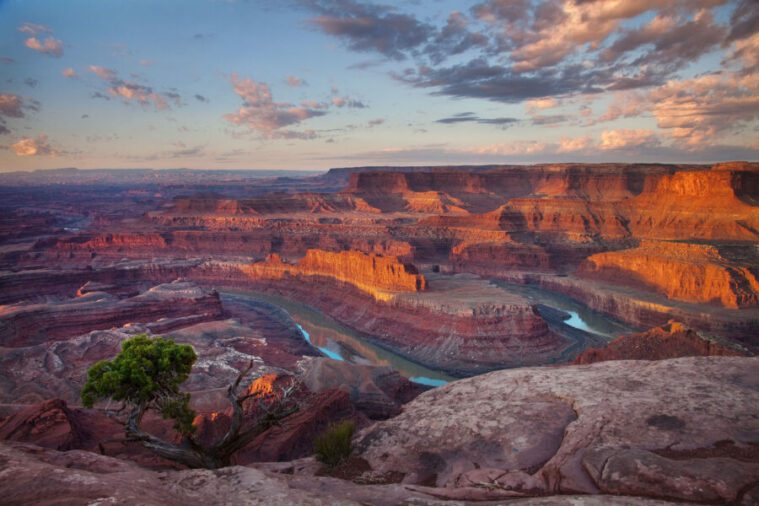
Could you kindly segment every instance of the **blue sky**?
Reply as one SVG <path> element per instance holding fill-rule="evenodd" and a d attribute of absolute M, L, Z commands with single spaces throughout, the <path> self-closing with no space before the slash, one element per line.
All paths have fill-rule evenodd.
<path fill-rule="evenodd" d="M 378 3 L 349 0 L 34 1 L 0 1 L 0 171 L 62 167 L 321 168 L 375 164 L 522 163 L 561 161 L 708 161 L 759 158 L 759 3 L 749 0 L 493 0 Z"/>

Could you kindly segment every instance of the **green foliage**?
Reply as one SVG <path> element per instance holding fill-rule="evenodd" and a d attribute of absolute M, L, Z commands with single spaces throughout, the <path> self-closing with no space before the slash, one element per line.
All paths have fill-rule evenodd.
<path fill-rule="evenodd" d="M 351 441 L 355 428 L 355 423 L 349 420 L 345 420 L 331 425 L 319 436 L 315 439 L 314 446 L 316 457 L 319 461 L 330 467 L 335 467 L 350 455 L 352 448 Z"/>
<path fill-rule="evenodd" d="M 95 402 L 105 399 L 111 399 L 135 406 L 142 405 L 157 409 L 165 419 L 173 419 L 175 423 L 174 428 L 184 435 L 193 432 L 192 420 L 196 414 L 189 408 L 190 395 L 179 391 L 179 387 L 188 377 L 197 356 L 191 346 L 177 344 L 170 340 L 161 337 L 151 338 L 144 334 L 125 340 L 122 344 L 122 350 L 114 359 L 99 361 L 88 370 L 88 377 L 81 394 L 83 404 L 91 408 Z"/>

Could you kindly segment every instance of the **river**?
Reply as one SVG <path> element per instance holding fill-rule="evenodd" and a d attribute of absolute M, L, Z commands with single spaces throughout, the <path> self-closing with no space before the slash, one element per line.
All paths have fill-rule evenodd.
<path fill-rule="evenodd" d="M 227 293 L 235 297 L 243 297 L 271 304 L 285 310 L 293 320 L 305 339 L 329 358 L 360 364 L 389 365 L 414 382 L 433 387 L 442 386 L 455 379 L 451 376 L 408 360 L 398 354 L 376 345 L 359 332 L 344 325 L 316 309 L 305 304 L 272 294 L 243 290 L 223 290 L 222 293 Z"/>
<path fill-rule="evenodd" d="M 305 304 L 276 295 L 246 290 L 225 290 L 221 292 L 237 298 L 245 298 L 270 304 L 285 310 L 295 323 L 303 338 L 329 358 L 359 364 L 389 365 L 414 382 L 435 387 L 444 385 L 455 379 L 451 376 L 411 361 L 389 350 L 372 343 L 365 335 L 344 325 L 316 309 Z M 509 291 L 520 295 L 537 304 L 541 304 L 568 314 L 569 318 L 558 324 L 554 323 L 555 330 L 560 333 L 564 325 L 593 335 L 600 341 L 607 341 L 626 333 L 630 333 L 636 330 L 592 310 L 568 297 L 536 287 L 493 281 L 499 286 Z M 572 338 L 572 332 L 568 332 L 567 337 Z M 583 346 L 581 339 L 576 345 Z"/>

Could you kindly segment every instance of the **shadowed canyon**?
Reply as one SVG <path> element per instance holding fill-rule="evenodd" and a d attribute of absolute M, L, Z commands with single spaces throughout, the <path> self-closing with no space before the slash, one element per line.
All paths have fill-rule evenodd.
<path fill-rule="evenodd" d="M 66 493 L 77 504 L 109 497 L 117 503 L 169 504 L 242 502 L 254 488 L 262 504 L 438 504 L 448 501 L 513 501 L 517 504 L 566 504 L 563 500 L 581 500 L 585 504 L 665 504 L 669 502 L 755 504 L 759 496 L 759 163 L 732 162 L 709 165 L 579 164 L 341 168 L 319 174 L 176 170 L 61 170 L 0 174 L 0 440 L 0 460 L 16 467 L 51 476 L 43 485 L 2 487 L 12 504 L 54 504 L 55 494 Z M 189 470 L 153 455 L 123 436 L 123 428 L 106 415 L 106 405 L 84 408 L 79 395 L 92 363 L 116 356 L 124 339 L 145 333 L 193 346 L 199 358 L 183 388 L 191 394 L 199 437 L 213 441 L 230 423 L 225 388 L 249 362 L 270 389 L 280 378 L 299 377 L 305 386 L 300 411 L 243 448 L 227 471 Z M 313 458 L 313 438 L 332 423 L 349 418 L 358 426 L 351 476 L 324 476 Z M 169 424 L 157 417 L 144 422 L 165 438 L 175 437 Z"/>

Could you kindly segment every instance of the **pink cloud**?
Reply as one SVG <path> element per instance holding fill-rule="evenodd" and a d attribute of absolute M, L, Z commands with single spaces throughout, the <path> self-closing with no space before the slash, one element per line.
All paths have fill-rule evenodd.
<path fill-rule="evenodd" d="M 601 141 L 598 147 L 602 150 L 613 150 L 631 148 L 636 148 L 644 146 L 652 146 L 658 144 L 658 140 L 655 134 L 652 130 L 640 129 L 619 129 L 615 130 L 606 130 L 601 133 Z"/>
<path fill-rule="evenodd" d="M 611 103 L 606 110 L 594 123 L 598 123 L 612 121 L 621 118 L 625 118 L 638 116 L 645 112 L 649 109 L 649 105 L 645 96 L 636 92 L 617 92 L 614 95 Z"/>
<path fill-rule="evenodd" d="M 530 155 L 545 152 L 552 146 L 545 142 L 530 140 L 519 140 L 506 143 L 501 143 L 465 149 L 461 151 L 476 154 L 499 155 L 509 156 L 518 155 Z"/>
<path fill-rule="evenodd" d="M 232 124 L 246 127 L 250 130 L 257 132 L 268 138 L 313 138 L 315 134 L 311 132 L 300 132 L 281 130 L 285 127 L 295 126 L 308 119 L 324 115 L 325 111 L 317 107 L 299 106 L 290 103 L 274 102 L 269 85 L 265 83 L 255 81 L 249 78 L 239 78 L 236 74 L 232 74 L 231 83 L 236 94 L 243 100 L 243 104 L 237 112 L 224 115 L 225 119 Z"/>
<path fill-rule="evenodd" d="M 15 154 L 20 157 L 35 156 L 58 156 L 61 152 L 53 148 L 50 144 L 46 135 L 44 134 L 40 134 L 35 138 L 23 138 L 11 145 L 11 147 Z"/>
<path fill-rule="evenodd" d="M 90 65 L 89 68 L 90 71 L 99 77 L 105 80 L 112 80 L 116 79 L 116 73 L 114 70 L 110 69 L 100 66 L 94 65 Z"/>
<path fill-rule="evenodd" d="M 65 77 L 69 78 L 73 78 L 77 77 L 77 73 L 74 68 L 69 67 L 65 69 L 60 73 Z"/>
<path fill-rule="evenodd" d="M 298 87 L 302 86 L 306 84 L 306 81 L 301 78 L 296 77 L 291 75 L 292 76 L 287 76 L 286 81 L 289 86 L 294 87 Z"/>
<path fill-rule="evenodd" d="M 547 109 L 554 108 L 560 105 L 560 102 L 554 98 L 550 97 L 548 98 L 537 99 L 527 100 L 527 106 L 528 112 L 533 113 L 539 110 L 543 110 Z"/>
<path fill-rule="evenodd" d="M 583 137 L 569 138 L 561 138 L 557 148 L 557 153 L 568 153 L 580 151 L 583 151 L 593 146 L 594 143 L 592 138 L 588 136 L 581 136 Z"/>
<path fill-rule="evenodd" d="M 23 106 L 23 99 L 17 95 L 9 93 L 0 93 L 0 116 L 3 116 L 15 118 L 20 118 L 24 117 Z"/>
<path fill-rule="evenodd" d="M 63 42 L 52 37 L 47 37 L 42 41 L 36 37 L 31 37 L 25 40 L 26 47 L 41 53 L 49 55 L 57 58 L 63 56 Z"/>
<path fill-rule="evenodd" d="M 750 122 L 759 118 L 759 74 L 723 73 L 706 75 L 680 81 L 674 80 L 651 92 L 652 112 L 659 128 L 668 131 L 671 136 L 693 146 L 700 146 L 706 143 L 712 143 L 722 135 L 741 130 Z"/>
<path fill-rule="evenodd" d="M 168 99 L 173 100 L 178 106 L 181 101 L 179 95 L 175 93 L 167 94 L 156 93 L 151 87 L 134 82 L 124 80 L 118 77 L 116 71 L 102 66 L 90 65 L 89 70 L 109 84 L 107 91 L 109 95 L 120 98 L 125 102 L 135 102 L 144 107 L 152 106 L 157 110 L 162 110 L 169 109 Z"/>

